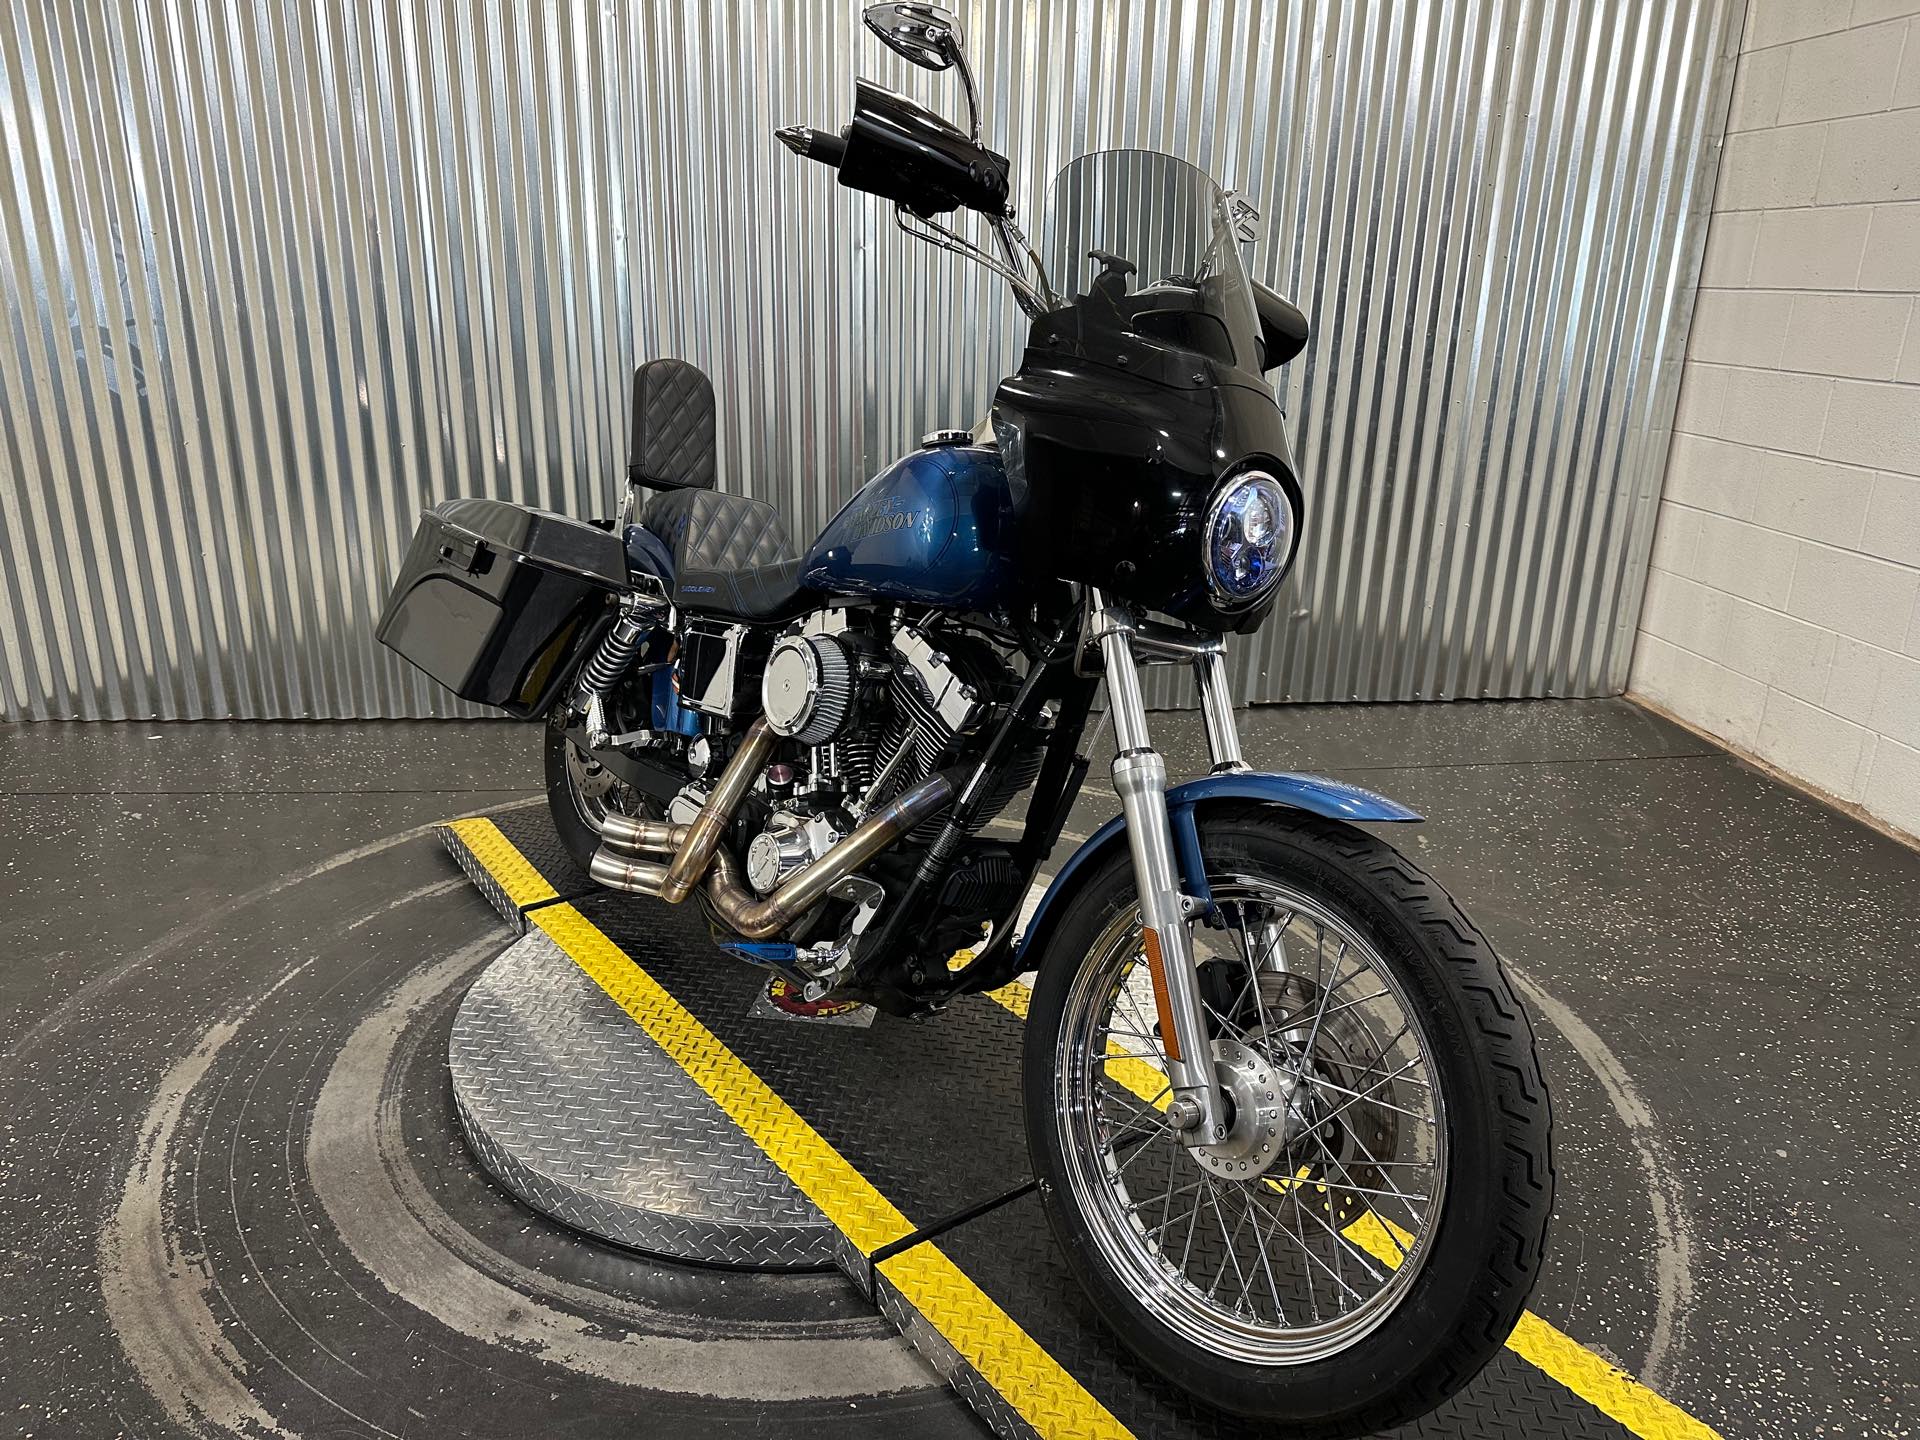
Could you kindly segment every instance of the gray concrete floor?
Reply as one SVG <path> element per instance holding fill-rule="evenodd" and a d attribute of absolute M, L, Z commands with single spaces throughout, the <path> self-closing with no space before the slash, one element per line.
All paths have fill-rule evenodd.
<path fill-rule="evenodd" d="M 536 732 L 484 722 L 345 725 L 52 725 L 0 728 L 0 1277 L 0 1434 L 504 1434 L 628 1431 L 979 1433 L 973 1421 L 833 1277 L 768 1279 L 689 1270 L 591 1250 L 524 1212 L 473 1173 L 454 1132 L 436 1050 L 463 982 L 501 941 L 492 913 L 455 875 L 424 827 L 454 814 L 529 801 L 539 782 Z M 1560 1201 L 1538 1312 L 1730 1435 L 1908 1434 L 1920 1410 L 1912 1318 L 1920 1293 L 1903 1241 L 1913 1216 L 1920 856 L 1623 701 L 1258 709 L 1242 721 L 1251 760 L 1353 779 L 1422 809 L 1429 822 L 1392 835 L 1457 895 L 1508 960 L 1532 1005 L 1556 1106 Z M 1156 719 L 1176 772 L 1202 760 L 1193 716 Z M 1096 783 L 1069 823 L 1089 831 L 1116 808 Z M 375 1093 L 372 1116 L 342 1106 Z"/>

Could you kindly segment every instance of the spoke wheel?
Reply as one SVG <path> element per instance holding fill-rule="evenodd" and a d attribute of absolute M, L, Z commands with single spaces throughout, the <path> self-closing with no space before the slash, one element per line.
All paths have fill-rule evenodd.
<path fill-rule="evenodd" d="M 1089 1218 L 1102 1254 L 1171 1330 L 1209 1351 L 1255 1365 L 1299 1364 L 1347 1349 L 1378 1325 L 1405 1295 L 1424 1262 L 1446 1188 L 1446 1130 L 1429 1048 L 1405 992 L 1377 951 L 1325 903 L 1258 876 L 1232 876 L 1214 884 L 1215 917 L 1193 928 L 1216 1064 L 1233 1113 L 1227 1140 L 1189 1149 L 1166 1122 L 1167 1065 L 1135 906 L 1114 915 L 1093 945 L 1069 995 L 1057 1047 L 1058 1109 L 1074 1202 Z"/>
<path fill-rule="evenodd" d="M 569 793 L 581 818 L 597 830 L 610 814 L 638 817 L 644 813 L 642 798 L 637 791 L 618 779 L 595 759 L 568 741 L 565 748 Z"/>
<path fill-rule="evenodd" d="M 1148 1365 L 1210 1406 L 1283 1426 L 1288 1434 L 1334 1440 L 1391 1430 L 1442 1403 L 1493 1357 L 1519 1317 L 1539 1272 L 1552 1196 L 1550 1113 L 1527 1018 L 1488 943 L 1440 886 L 1376 836 L 1338 822 L 1256 803 L 1215 802 L 1195 816 L 1213 907 L 1190 923 L 1214 1068 L 1227 1098 L 1227 1134 L 1193 1147 L 1167 1125 L 1168 1065 L 1142 939 L 1131 861 L 1124 842 L 1077 869 L 1070 894 L 1033 923 L 1038 971 L 1026 1024 L 1023 1083 L 1027 1135 L 1043 1211 L 1066 1266 L 1114 1335 Z"/>
<path fill-rule="evenodd" d="M 600 841 L 600 825 L 610 813 L 659 818 L 660 808 L 577 747 L 556 724 L 544 726 L 544 766 L 549 810 L 557 833 L 578 868 L 586 870 Z"/>

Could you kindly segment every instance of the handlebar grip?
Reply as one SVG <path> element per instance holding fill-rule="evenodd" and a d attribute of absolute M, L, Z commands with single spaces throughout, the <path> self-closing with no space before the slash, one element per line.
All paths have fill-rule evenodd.
<path fill-rule="evenodd" d="M 779 129 L 775 132 L 778 139 L 794 153 L 837 169 L 844 157 L 847 143 L 844 132 L 835 134 L 803 126 L 795 125 Z"/>

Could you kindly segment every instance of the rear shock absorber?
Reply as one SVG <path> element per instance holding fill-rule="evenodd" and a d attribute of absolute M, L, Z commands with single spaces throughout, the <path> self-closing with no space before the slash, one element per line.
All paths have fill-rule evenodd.
<path fill-rule="evenodd" d="M 661 618 L 658 605 L 639 595 L 628 595 L 621 603 L 620 612 L 603 640 L 581 670 L 575 700 L 576 709 L 584 710 L 589 748 L 603 749 L 611 739 L 606 720 L 606 696 L 629 670 L 645 638 Z"/>

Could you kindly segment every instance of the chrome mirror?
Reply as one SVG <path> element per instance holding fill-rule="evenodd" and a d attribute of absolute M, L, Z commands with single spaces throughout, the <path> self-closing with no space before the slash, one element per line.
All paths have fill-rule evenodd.
<path fill-rule="evenodd" d="M 1259 237 L 1258 223 L 1262 213 L 1247 197 L 1236 191 L 1228 191 L 1227 198 L 1230 222 L 1233 226 L 1240 241 L 1247 244 L 1255 243 Z"/>
<path fill-rule="evenodd" d="M 864 24 L 889 48 L 917 66 L 934 71 L 944 71 L 953 65 L 960 52 L 962 37 L 958 19 L 943 7 L 918 0 L 889 0 L 867 6 L 863 13 Z"/>

